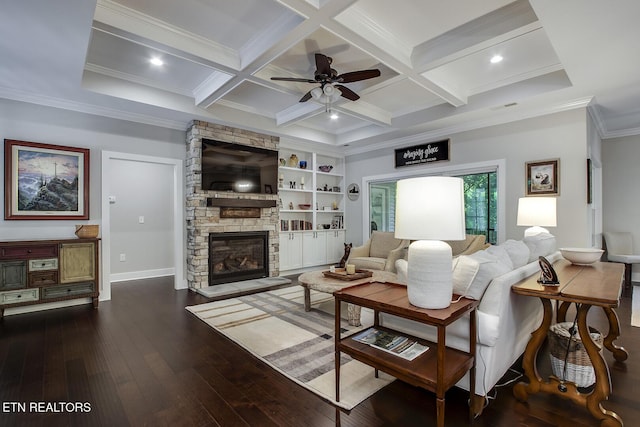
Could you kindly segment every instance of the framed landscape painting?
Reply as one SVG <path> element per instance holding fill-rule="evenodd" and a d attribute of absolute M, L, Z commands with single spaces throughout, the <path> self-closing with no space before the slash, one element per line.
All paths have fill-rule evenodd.
<path fill-rule="evenodd" d="M 89 219 L 89 149 L 79 148 L 5 139 L 5 220 L 42 220 Z"/>

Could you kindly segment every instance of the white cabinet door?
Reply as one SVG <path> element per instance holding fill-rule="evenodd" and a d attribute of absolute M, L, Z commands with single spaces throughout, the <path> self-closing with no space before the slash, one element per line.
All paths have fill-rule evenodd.
<path fill-rule="evenodd" d="M 346 237 L 346 233 L 345 230 L 330 230 L 326 232 L 327 246 L 327 264 L 334 264 L 340 261 L 340 260 L 344 254 L 344 245 Z"/>
<path fill-rule="evenodd" d="M 302 250 L 303 258 L 303 266 L 306 267 L 321 265 L 325 265 L 327 263 L 326 252 L 327 243 L 326 238 L 326 232 L 322 231 L 309 231 L 303 233 L 303 246 Z"/>
<path fill-rule="evenodd" d="M 286 232 L 281 232 L 279 236 L 280 245 L 279 259 L 280 271 L 283 271 L 301 268 L 303 264 L 302 261 L 302 233 Z"/>

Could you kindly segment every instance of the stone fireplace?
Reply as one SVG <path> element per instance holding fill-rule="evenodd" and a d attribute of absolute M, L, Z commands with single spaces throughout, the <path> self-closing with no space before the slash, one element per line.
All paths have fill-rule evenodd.
<path fill-rule="evenodd" d="M 274 194 L 243 194 L 206 190 L 201 189 L 201 176 L 202 166 L 201 151 L 203 138 L 235 143 L 275 150 L 279 149 L 279 137 L 271 136 L 202 121 L 193 121 L 187 133 L 186 188 L 187 268 L 187 280 L 190 288 L 204 288 L 216 283 L 210 283 L 210 235 L 216 236 L 227 233 L 232 236 L 236 233 L 259 233 L 265 237 L 266 252 L 262 261 L 265 272 L 250 274 L 264 274 L 270 276 L 279 276 L 279 239 L 278 235 L 279 213 L 277 205 L 278 196 Z M 220 281 L 229 279 L 226 274 L 213 277 L 217 283 L 228 283 Z M 241 263 L 246 254 L 242 254 L 241 260 L 227 260 L 228 267 L 232 268 L 235 262 Z M 239 276 L 228 281 L 248 280 Z M 217 264 L 220 270 L 220 260 L 216 259 L 212 268 Z M 225 210 L 231 211 L 232 215 L 225 215 Z M 246 260 L 243 268 L 248 266 Z M 249 266 L 254 266 L 252 261 Z"/>

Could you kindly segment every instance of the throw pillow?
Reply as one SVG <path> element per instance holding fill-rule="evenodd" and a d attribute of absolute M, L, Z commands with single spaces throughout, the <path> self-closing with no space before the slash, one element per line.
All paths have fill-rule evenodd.
<path fill-rule="evenodd" d="M 514 268 L 513 262 L 509 256 L 506 249 L 502 246 L 498 245 L 496 246 L 492 245 L 485 249 L 486 252 L 494 256 L 501 262 L 506 266 L 507 266 L 509 270 L 513 270 Z"/>
<path fill-rule="evenodd" d="M 523 241 L 519 241 L 511 239 L 499 245 L 505 249 L 512 262 L 514 269 L 521 267 L 525 265 L 529 262 L 530 252 L 529 248 Z"/>
<path fill-rule="evenodd" d="M 554 252 L 556 248 L 556 241 L 555 236 L 549 233 L 541 233 L 531 236 L 526 236 L 523 240 L 526 245 L 530 249 L 529 262 L 536 261 L 538 260 L 539 256 L 546 256 Z"/>
<path fill-rule="evenodd" d="M 480 300 L 493 278 L 506 273 L 512 270 L 497 258 L 484 250 L 469 255 L 464 255 L 457 258 L 453 273 L 453 292 L 471 299 Z"/>

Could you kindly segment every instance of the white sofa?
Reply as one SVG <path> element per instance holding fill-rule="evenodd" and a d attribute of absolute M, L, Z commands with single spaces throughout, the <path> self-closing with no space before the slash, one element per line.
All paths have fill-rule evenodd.
<path fill-rule="evenodd" d="M 477 341 L 476 380 L 475 391 L 476 395 L 485 397 L 523 353 L 532 332 L 540 325 L 543 313 L 540 301 L 536 298 L 520 296 L 511 292 L 511 286 L 521 280 L 540 272 L 538 256 L 543 255 L 551 262 L 561 259 L 561 254 L 555 248 L 555 238 L 548 234 L 535 238 L 527 238 L 523 241 L 507 241 L 502 246 L 508 254 L 510 246 L 520 252 L 517 267 L 508 268 L 501 266 L 493 271 L 503 272 L 490 280 L 484 291 L 479 293 L 480 302 L 477 312 Z M 431 327 L 384 313 L 381 317 L 381 325 L 437 342 L 437 331 L 435 327 Z M 465 351 L 469 351 L 469 317 L 467 316 L 449 325 L 446 330 L 446 345 Z M 504 257 L 505 251 L 498 250 L 493 246 L 468 257 L 499 262 L 500 254 Z M 460 281 L 462 264 L 468 264 L 474 259 L 463 256 L 454 260 L 454 292 L 460 291 L 460 282 L 456 290 L 456 280 Z M 397 263 L 399 281 L 406 283 L 406 261 L 400 259 Z M 469 373 L 456 385 L 469 391 Z M 372 311 L 363 309 L 363 321 L 368 323 L 373 320 Z M 484 273 L 476 271 L 475 279 Z M 524 259 L 523 248 L 528 251 Z M 509 265 L 509 259 L 504 262 Z"/>

